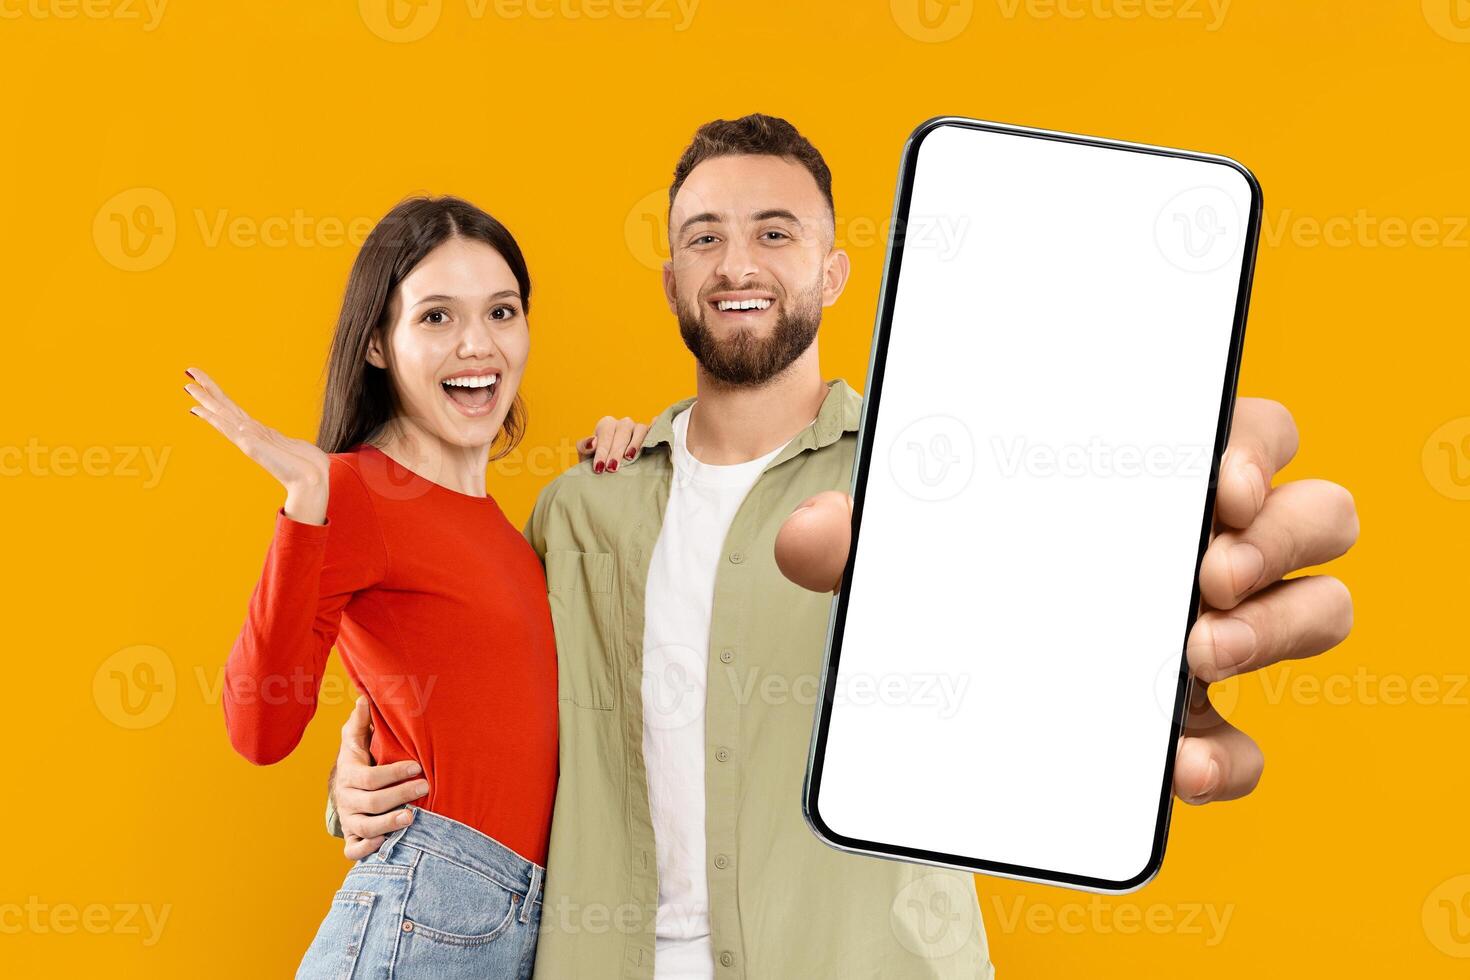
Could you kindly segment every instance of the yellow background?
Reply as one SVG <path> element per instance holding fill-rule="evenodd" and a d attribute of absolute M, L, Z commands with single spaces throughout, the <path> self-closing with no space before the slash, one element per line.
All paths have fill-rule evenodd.
<path fill-rule="evenodd" d="M 1199 0 L 855 0 L 827 5 L 701 0 L 687 18 L 671 0 L 426 0 L 395 27 L 382 0 L 169 2 L 158 16 L 137 0 L 0 0 L 5 178 L 0 198 L 5 320 L 0 447 L 3 457 L 5 675 L 0 681 L 5 857 L 0 879 L 0 972 L 7 976 L 284 976 L 293 969 L 346 866 L 320 825 L 325 779 L 349 700 L 340 675 L 299 750 L 280 766 L 256 770 L 229 750 L 218 704 L 218 677 L 264 555 L 279 488 L 186 411 L 182 367 L 203 365 L 249 410 L 292 434 L 314 433 L 326 345 L 354 247 L 344 239 L 411 191 L 459 192 L 492 211 L 519 235 L 535 279 L 530 433 L 522 453 L 492 474 L 491 490 L 518 521 L 594 419 L 608 411 L 646 417 L 693 388 L 689 360 L 661 300 L 653 229 L 669 170 L 697 123 L 757 109 L 790 117 L 825 153 L 835 172 L 840 235 L 854 257 L 853 282 L 820 333 L 825 371 L 862 383 L 899 147 L 920 119 L 950 113 L 1225 153 L 1251 166 L 1264 186 L 1267 212 L 1240 388 L 1287 402 L 1304 434 L 1290 477 L 1331 477 L 1353 489 L 1363 518 L 1362 544 L 1336 568 L 1357 597 L 1358 628 L 1338 651 L 1226 686 L 1223 701 L 1269 755 L 1265 778 L 1253 799 L 1199 810 L 1179 806 L 1163 875 L 1141 893 L 1116 899 L 978 879 L 994 959 L 1003 977 L 1466 976 L 1470 960 L 1470 857 L 1467 853 L 1465 547 L 1470 524 L 1466 305 L 1470 171 L 1463 105 L 1470 69 L 1470 6 L 1461 0 L 1236 0 L 1222 9 Z M 117 677 L 143 684 L 124 705 Z"/>

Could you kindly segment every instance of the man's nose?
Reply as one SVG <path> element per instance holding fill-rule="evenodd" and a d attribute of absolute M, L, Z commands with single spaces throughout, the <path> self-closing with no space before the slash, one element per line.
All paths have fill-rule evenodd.
<path fill-rule="evenodd" d="M 750 245 L 742 239 L 737 238 L 726 242 L 717 271 L 726 280 L 737 284 L 744 280 L 757 276 L 759 271 L 754 252 Z"/>

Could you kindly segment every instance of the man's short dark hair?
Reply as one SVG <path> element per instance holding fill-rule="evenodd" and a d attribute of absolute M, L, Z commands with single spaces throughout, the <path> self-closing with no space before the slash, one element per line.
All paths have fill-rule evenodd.
<path fill-rule="evenodd" d="M 700 126 L 676 165 L 669 193 L 670 208 L 679 189 L 695 167 L 705 160 L 730 155 L 768 155 L 790 160 L 801 165 L 812 175 L 828 205 L 834 214 L 831 173 L 820 152 L 785 119 L 757 113 L 730 120 L 715 120 Z"/>

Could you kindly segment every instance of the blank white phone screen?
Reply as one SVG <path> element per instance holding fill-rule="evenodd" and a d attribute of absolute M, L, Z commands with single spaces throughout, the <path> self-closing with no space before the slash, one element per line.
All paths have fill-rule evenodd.
<path fill-rule="evenodd" d="M 877 412 L 865 433 L 872 447 L 838 666 L 828 679 L 834 698 L 816 807 L 822 823 L 844 837 L 1114 882 L 1133 880 L 1148 864 L 1154 847 L 1171 726 L 1230 351 L 1252 194 L 1247 178 L 1227 164 L 944 125 L 924 137 L 917 155 Z"/>

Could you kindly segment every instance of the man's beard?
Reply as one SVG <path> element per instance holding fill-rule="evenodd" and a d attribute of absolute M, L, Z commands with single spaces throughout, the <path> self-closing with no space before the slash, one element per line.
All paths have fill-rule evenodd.
<path fill-rule="evenodd" d="M 693 310 L 681 300 L 675 303 L 682 339 L 702 367 L 716 380 L 735 386 L 762 386 L 777 376 L 808 350 L 816 337 L 821 317 L 821 282 L 787 306 L 782 295 L 776 289 L 778 308 L 776 322 L 769 336 L 757 338 L 747 331 L 739 331 L 722 340 L 716 337 L 706 322 L 707 305 L 701 296 Z"/>

